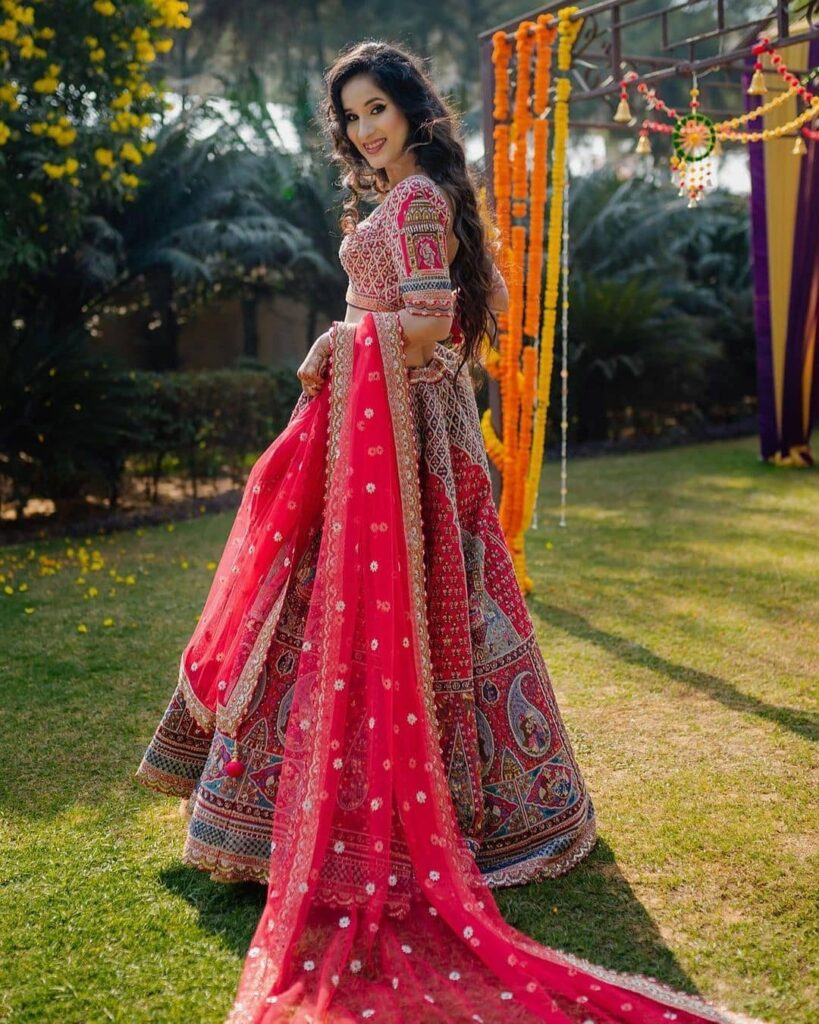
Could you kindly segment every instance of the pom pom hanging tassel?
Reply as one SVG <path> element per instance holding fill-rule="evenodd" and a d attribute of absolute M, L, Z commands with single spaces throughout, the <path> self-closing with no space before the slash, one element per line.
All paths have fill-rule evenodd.
<path fill-rule="evenodd" d="M 805 155 L 807 150 L 803 139 L 801 135 L 798 135 L 795 140 L 791 155 L 800 156 Z"/>
<path fill-rule="evenodd" d="M 234 746 L 234 750 L 230 759 L 224 764 L 224 770 L 230 778 L 238 778 L 242 776 L 246 768 L 245 763 L 240 760 L 238 755 L 239 747 L 238 741 Z"/>

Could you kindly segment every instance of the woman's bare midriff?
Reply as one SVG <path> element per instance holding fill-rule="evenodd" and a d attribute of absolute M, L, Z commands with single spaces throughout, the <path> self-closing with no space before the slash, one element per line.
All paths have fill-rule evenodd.
<path fill-rule="evenodd" d="M 434 354 L 437 342 L 432 342 L 421 347 L 410 356 L 405 354 L 405 363 L 407 367 L 419 367 L 426 366 L 430 361 Z M 354 306 L 348 304 L 345 318 L 345 322 L 352 323 L 358 323 L 366 314 L 367 310 Z"/>

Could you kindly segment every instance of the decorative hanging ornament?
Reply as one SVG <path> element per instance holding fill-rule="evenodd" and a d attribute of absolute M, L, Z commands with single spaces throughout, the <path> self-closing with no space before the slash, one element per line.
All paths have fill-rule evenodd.
<path fill-rule="evenodd" d="M 620 87 L 620 96 L 618 106 L 613 118 L 614 122 L 619 123 L 628 124 L 632 122 L 633 118 L 628 101 L 628 85 L 631 80 L 637 76 L 634 72 L 630 72 L 621 80 Z"/>
<path fill-rule="evenodd" d="M 672 143 L 676 160 L 676 171 L 681 196 L 687 194 L 689 198 L 689 207 L 694 207 L 701 199 L 706 189 L 712 186 L 712 168 L 710 158 L 717 141 L 716 129 L 710 118 L 699 112 L 699 91 L 695 74 L 690 92 L 690 112 L 677 118 L 672 129 Z"/>
<path fill-rule="evenodd" d="M 754 73 L 748 94 L 761 96 L 766 93 L 762 59 L 767 54 L 771 64 L 770 73 L 775 73 L 786 87 L 772 98 L 735 117 L 715 122 L 700 112 L 699 91 L 695 75 L 690 93 L 690 111 L 682 115 L 663 101 L 654 88 L 639 80 L 637 72 L 629 71 L 620 81 L 620 101 L 614 121 L 631 121 L 632 117 L 628 102 L 628 89 L 634 82 L 648 109 L 663 115 L 672 123 L 649 119 L 643 119 L 635 152 L 644 155 L 651 153 L 650 132 L 672 134 L 673 153 L 670 159 L 673 180 L 679 187 L 680 195 L 689 197 L 689 207 L 695 207 L 712 184 L 711 158 L 722 156 L 722 141 L 746 144 L 764 142 L 785 137 L 794 137 L 792 156 L 801 157 L 807 153 L 806 143 L 819 142 L 819 96 L 810 90 L 811 83 L 819 78 L 819 67 L 811 69 L 801 79 L 789 70 L 781 54 L 776 52 L 769 38 L 762 35 L 752 49 L 755 58 Z M 753 122 L 759 122 L 769 113 L 790 100 L 802 100 L 807 107 L 786 123 L 753 131 L 743 130 Z M 808 121 L 814 121 L 814 128 L 808 126 Z"/>

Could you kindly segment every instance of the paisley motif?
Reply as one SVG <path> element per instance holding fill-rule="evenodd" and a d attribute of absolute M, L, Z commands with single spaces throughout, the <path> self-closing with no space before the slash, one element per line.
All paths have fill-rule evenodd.
<path fill-rule="evenodd" d="M 547 753 L 551 744 L 551 734 L 547 721 L 539 709 L 524 696 L 523 689 L 523 681 L 532 678 L 531 672 L 522 672 L 513 679 L 507 698 L 507 713 L 510 729 L 520 749 L 530 757 L 540 757 Z"/>

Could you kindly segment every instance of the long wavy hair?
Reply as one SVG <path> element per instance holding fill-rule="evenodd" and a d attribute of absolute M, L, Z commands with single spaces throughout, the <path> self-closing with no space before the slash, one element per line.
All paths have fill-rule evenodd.
<path fill-rule="evenodd" d="M 449 271 L 456 294 L 455 318 L 463 338 L 461 368 L 467 360 L 474 368 L 479 362 L 481 340 L 488 329 L 494 341 L 498 322 L 488 303 L 492 287 L 491 248 L 479 209 L 476 184 L 467 165 L 457 114 L 436 90 L 419 57 L 404 48 L 376 40 L 365 40 L 342 52 L 323 77 L 327 93 L 320 108 L 320 123 L 334 147 L 330 158 L 343 169 L 337 183 L 352 193 L 345 199 L 339 223 L 344 234 L 354 230 L 359 218 L 359 199 L 373 200 L 389 191 L 390 184 L 385 169 L 373 169 L 348 137 L 340 90 L 354 75 L 368 74 L 405 115 L 409 124 L 406 151 L 413 151 L 422 171 L 436 182 L 452 200 L 454 208 L 454 232 L 460 243 Z"/>

